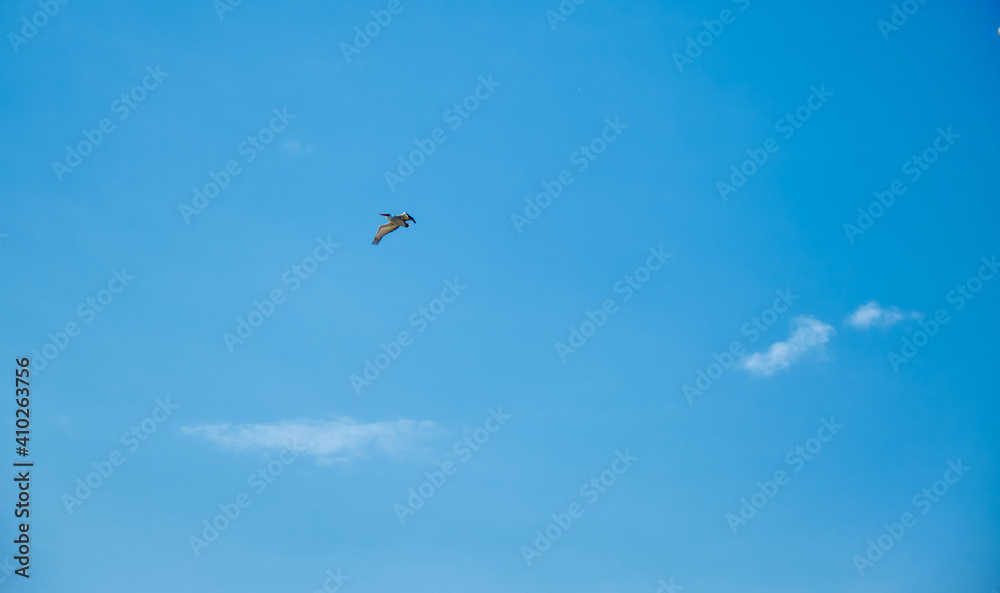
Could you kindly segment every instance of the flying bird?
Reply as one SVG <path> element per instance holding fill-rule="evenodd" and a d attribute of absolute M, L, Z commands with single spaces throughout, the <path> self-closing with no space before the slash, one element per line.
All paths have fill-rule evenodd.
<path fill-rule="evenodd" d="M 406 221 L 417 222 L 408 214 L 404 212 L 400 215 L 396 216 L 388 214 L 380 214 L 388 219 L 388 222 L 379 226 L 375 237 L 371 245 L 377 245 L 385 235 L 395 230 L 400 227 L 409 227 Z"/>

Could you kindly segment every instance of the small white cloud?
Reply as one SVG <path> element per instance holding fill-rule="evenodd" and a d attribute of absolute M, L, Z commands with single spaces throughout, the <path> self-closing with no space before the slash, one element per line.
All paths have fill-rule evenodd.
<path fill-rule="evenodd" d="M 786 369 L 795 361 L 813 349 L 822 348 L 829 338 L 835 331 L 833 327 L 823 323 L 811 316 L 799 316 L 791 321 L 792 331 L 787 341 L 774 343 L 766 352 L 756 353 L 744 359 L 740 367 L 751 372 L 769 376 L 779 370 Z"/>
<path fill-rule="evenodd" d="M 435 427 L 434 422 L 406 420 L 360 424 L 345 415 L 329 421 L 303 420 L 241 425 L 221 424 L 204 424 L 180 429 L 185 433 L 196 435 L 227 448 L 241 450 L 264 449 L 279 450 L 286 447 L 293 446 L 308 455 L 316 456 L 323 464 L 363 457 L 373 450 L 396 452 L 406 449 L 416 441 L 431 435 Z"/>
<path fill-rule="evenodd" d="M 905 313 L 898 308 L 894 306 L 887 309 L 880 307 L 877 301 L 873 300 L 861 306 L 844 321 L 856 329 L 867 329 L 873 326 L 877 326 L 882 328 L 886 328 L 894 324 L 909 318 L 919 319 L 922 314 L 915 312 Z"/>
<path fill-rule="evenodd" d="M 282 148 L 289 152 L 297 154 L 304 151 L 307 155 L 313 153 L 313 148 L 310 144 L 303 145 L 297 140 L 291 140 L 283 143 Z"/>

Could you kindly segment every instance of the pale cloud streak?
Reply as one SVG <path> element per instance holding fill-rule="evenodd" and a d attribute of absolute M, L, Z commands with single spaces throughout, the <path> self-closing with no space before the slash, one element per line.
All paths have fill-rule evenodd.
<path fill-rule="evenodd" d="M 897 307 L 882 308 L 877 301 L 873 300 L 861 306 L 844 321 L 856 329 L 867 329 L 873 326 L 886 328 L 906 319 L 919 319 L 921 315 L 915 312 L 903 312 Z"/>
<path fill-rule="evenodd" d="M 791 364 L 812 350 L 821 349 L 835 331 L 833 327 L 818 320 L 811 316 L 803 315 L 791 320 L 792 331 L 787 341 L 773 343 L 767 351 L 753 354 L 744 359 L 741 363 L 741 368 L 757 374 L 769 376 L 780 370 L 788 369 Z"/>
<path fill-rule="evenodd" d="M 286 447 L 293 447 L 305 454 L 317 457 L 319 462 L 347 461 L 367 456 L 376 451 L 395 453 L 407 450 L 418 441 L 431 436 L 435 430 L 434 422 L 427 421 L 402 420 L 361 424 L 346 416 L 340 416 L 328 421 L 299 420 L 252 424 L 234 425 L 228 423 L 199 425 L 181 428 L 182 432 L 198 436 L 228 449 L 245 450 L 279 450 Z"/>

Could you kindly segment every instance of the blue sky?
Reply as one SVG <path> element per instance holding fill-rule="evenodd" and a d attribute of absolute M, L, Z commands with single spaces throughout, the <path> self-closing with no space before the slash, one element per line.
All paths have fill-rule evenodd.
<path fill-rule="evenodd" d="M 150 591 L 481 591 L 982 591 L 1000 588 L 996 339 L 1000 329 L 995 182 L 1000 9 L 982 2 L 872 3 L 778 5 L 758 2 L 412 2 L 224 4 L 203 0 L 147 5 L 10 1 L 0 10 L 7 46 L 1 51 L 0 272 L 4 276 L 0 348 L 12 374 L 18 357 L 31 356 L 31 580 L 14 575 L 14 546 L 0 547 L 0 578 L 9 590 Z M 381 213 L 405 211 L 419 221 L 370 246 Z M 9 467 L 1 503 L 11 510 L 18 493 Z M 17 529 L 9 509 L 2 524 L 5 538 Z"/>

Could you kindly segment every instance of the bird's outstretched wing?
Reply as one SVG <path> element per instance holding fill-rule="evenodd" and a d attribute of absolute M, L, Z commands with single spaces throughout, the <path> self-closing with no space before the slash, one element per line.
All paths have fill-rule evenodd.
<path fill-rule="evenodd" d="M 398 226 L 391 223 L 387 223 L 379 226 L 375 237 L 373 241 L 372 240 L 372 245 L 377 245 L 385 235 L 399 228 Z"/>

